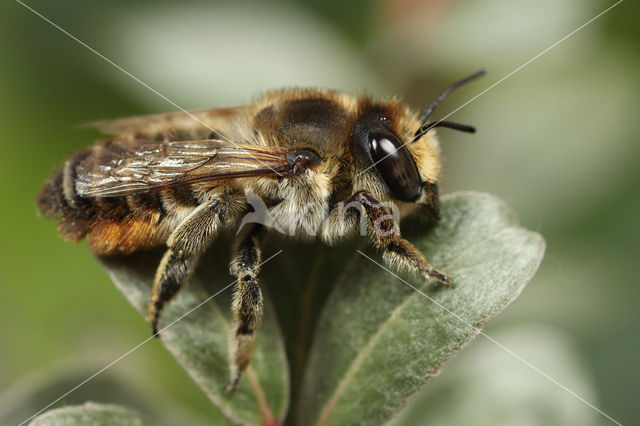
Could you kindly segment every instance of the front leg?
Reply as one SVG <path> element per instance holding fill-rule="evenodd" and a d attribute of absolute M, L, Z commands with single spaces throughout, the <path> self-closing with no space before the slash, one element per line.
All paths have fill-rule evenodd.
<path fill-rule="evenodd" d="M 387 265 L 400 269 L 404 268 L 418 272 L 428 278 L 434 278 L 446 285 L 450 285 L 451 279 L 445 274 L 439 271 L 429 264 L 422 254 L 406 240 L 402 238 L 398 227 L 392 215 L 367 191 L 360 191 L 351 198 L 362 205 L 368 218 L 369 228 L 374 246 L 384 251 L 383 258 Z"/>
<path fill-rule="evenodd" d="M 261 250 L 258 240 L 263 226 L 257 225 L 240 235 L 235 244 L 233 256 L 230 267 L 231 274 L 237 277 L 232 303 L 232 311 L 235 322 L 235 327 L 232 334 L 230 383 L 226 390 L 232 392 L 236 390 L 240 379 L 250 362 L 254 350 L 257 330 L 260 324 L 263 312 L 263 299 L 258 280 L 258 276 L 261 260 Z"/>

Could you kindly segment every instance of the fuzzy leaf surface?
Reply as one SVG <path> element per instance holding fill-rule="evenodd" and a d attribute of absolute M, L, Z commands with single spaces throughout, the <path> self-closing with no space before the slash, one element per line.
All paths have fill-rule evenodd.
<path fill-rule="evenodd" d="M 84 404 L 76 406 L 69 406 L 51 410 L 35 418 L 30 424 L 30 426 L 73 426 L 96 425 L 131 426 L 141 426 L 145 424 L 139 414 L 131 410 L 116 405 L 108 404 L 100 404 L 89 402 Z"/>
<path fill-rule="evenodd" d="M 165 308 L 161 316 L 159 328 L 165 327 L 182 316 L 179 320 L 160 333 L 164 344 L 217 407 L 234 423 L 253 425 L 279 424 L 287 413 L 289 394 L 289 372 L 282 339 L 267 293 L 265 296 L 265 311 L 251 364 L 235 393 L 227 393 L 225 388 L 229 381 L 229 353 L 232 322 L 230 306 L 234 279 L 228 274 L 229 247 L 219 244 L 206 253 L 200 261 L 192 279 Z M 163 252 L 142 252 L 133 255 L 99 258 L 118 287 L 137 310 L 144 314 L 149 303 L 154 274 Z M 196 308 L 201 302 L 215 294 L 213 298 Z M 263 259 L 270 257 L 268 252 Z"/>
<path fill-rule="evenodd" d="M 544 241 L 539 235 L 521 228 L 508 207 L 501 201 L 489 195 L 476 193 L 459 193 L 443 197 L 442 219 L 431 231 L 425 232 L 423 227 L 410 221 L 402 225 L 403 235 L 421 251 L 432 264 L 454 278 L 450 289 L 417 276 L 399 275 L 423 293 L 426 297 L 374 262 L 381 262 L 378 253 L 366 252 L 357 258 L 334 289 L 324 309 L 317 327 L 306 370 L 299 411 L 299 423 L 307 425 L 370 425 L 381 424 L 393 417 L 409 398 L 439 371 L 441 365 L 474 337 L 487 322 L 517 297 L 536 270 L 544 254 Z"/>

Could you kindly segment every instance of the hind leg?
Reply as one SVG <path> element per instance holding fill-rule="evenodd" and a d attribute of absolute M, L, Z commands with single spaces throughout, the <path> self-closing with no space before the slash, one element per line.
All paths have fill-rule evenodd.
<path fill-rule="evenodd" d="M 151 300 L 148 310 L 147 318 L 152 328 L 153 336 L 158 336 L 158 323 L 159 317 L 165 305 L 173 298 L 189 279 L 199 258 L 216 235 L 221 221 L 221 216 L 227 206 L 223 200 L 216 200 L 200 205 L 177 227 L 169 237 L 167 241 L 168 248 L 163 257 L 157 270 L 154 281 Z"/>
<path fill-rule="evenodd" d="M 232 303 L 232 309 L 235 325 L 232 336 L 231 357 L 231 368 L 230 383 L 226 390 L 231 392 L 236 390 L 239 380 L 249 364 L 255 347 L 256 333 L 261 321 L 263 310 L 263 299 L 258 280 L 258 276 L 261 259 L 261 251 L 259 243 L 259 237 L 262 227 L 258 225 L 254 227 L 248 232 L 240 236 L 235 245 L 233 258 L 230 267 L 230 272 L 237 277 Z"/>

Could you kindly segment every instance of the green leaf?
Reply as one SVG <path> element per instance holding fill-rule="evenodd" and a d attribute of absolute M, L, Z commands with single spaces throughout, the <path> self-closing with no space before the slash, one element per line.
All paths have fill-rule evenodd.
<path fill-rule="evenodd" d="M 146 422 L 155 425 L 189 424 L 194 426 L 211 424 L 212 419 L 205 420 L 196 413 L 174 402 L 169 405 L 162 393 L 150 388 L 151 381 L 139 381 L 128 372 L 112 372 L 100 374 L 85 382 L 85 380 L 105 365 L 95 361 L 85 362 L 76 359 L 67 365 L 58 367 L 47 366 L 44 370 L 32 372 L 7 388 L 0 394 L 0 425 L 16 425 L 28 422 L 45 410 L 50 410 L 65 406 L 71 406 L 85 403 L 86 401 L 103 402 L 119 405 L 124 405 L 137 411 Z M 223 414 L 218 417 L 224 421 Z M 76 387 L 83 382 L 82 386 Z"/>
<path fill-rule="evenodd" d="M 560 388 L 515 357 L 486 339 L 482 340 L 463 351 L 450 362 L 441 376 L 417 394 L 387 426 L 417 425 L 427 423 L 431 426 L 463 425 L 484 426 L 509 425 L 539 425 L 594 426 L 614 423 L 605 423 L 599 413 L 570 393 Z M 572 343 L 574 336 L 561 329 L 536 324 L 493 326 L 490 336 L 583 398 L 599 405 L 594 381 L 582 358 L 581 349 Z"/>
<path fill-rule="evenodd" d="M 127 426 L 140 426 L 144 424 L 142 418 L 134 411 L 115 405 L 106 405 L 89 402 L 82 405 L 76 406 L 70 406 L 51 410 L 35 418 L 30 424 L 30 426 L 69 426 L 100 425 Z"/>
<path fill-rule="evenodd" d="M 223 244 L 217 244 L 201 259 L 194 275 L 189 283 L 165 309 L 158 326 L 162 328 L 178 320 L 161 333 L 163 343 L 206 394 L 231 421 L 243 424 L 269 424 L 280 423 L 286 414 L 289 395 L 289 383 L 288 368 L 282 340 L 268 296 L 265 293 L 265 313 L 258 335 L 253 359 L 236 392 L 228 393 L 225 388 L 229 380 L 229 348 L 232 320 L 230 312 L 232 287 L 227 288 L 234 280 L 229 274 L 227 265 L 229 254 L 220 250 L 228 247 Z M 162 252 L 143 252 L 128 256 L 99 258 L 115 283 L 137 310 L 144 314 L 148 305 L 155 270 L 162 256 Z M 201 302 L 215 294 L 211 300 L 196 308 Z M 162 372 L 149 371 L 149 375 Z"/>
<path fill-rule="evenodd" d="M 6 389 L 0 396 L 0 425 L 19 424 L 25 422 L 57 398 L 76 386 L 100 368 L 75 362 L 73 368 L 60 369 L 58 372 L 50 367 L 45 371 L 30 374 L 17 383 Z M 133 384 L 116 375 L 104 374 L 96 377 L 65 397 L 49 408 L 57 408 L 62 405 L 68 405 L 81 404 L 88 400 L 95 401 L 107 400 L 113 403 L 125 403 L 144 412 L 144 407 L 149 406 L 144 399 L 144 393 L 140 394 Z"/>
<path fill-rule="evenodd" d="M 429 379 L 438 374 L 440 366 L 474 337 L 483 326 L 517 296 L 537 269 L 544 253 L 544 242 L 539 235 L 519 227 L 507 205 L 491 196 L 475 193 L 457 193 L 443 198 L 442 219 L 429 233 L 415 223 L 403 223 L 402 232 L 427 258 L 431 263 L 451 276 L 454 282 L 450 288 L 416 277 L 402 276 L 407 281 L 433 300 L 428 299 L 383 268 L 364 256 L 359 256 L 355 263 L 336 286 L 325 307 L 316 331 L 305 375 L 299 410 L 299 424 L 322 425 L 379 424 L 393 417 L 409 397 L 419 390 Z M 381 256 L 373 253 L 365 254 L 378 262 Z"/>

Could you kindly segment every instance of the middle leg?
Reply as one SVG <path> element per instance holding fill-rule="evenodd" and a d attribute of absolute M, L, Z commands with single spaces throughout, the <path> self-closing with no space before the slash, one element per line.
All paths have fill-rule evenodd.
<path fill-rule="evenodd" d="M 257 280 L 261 262 L 261 252 L 259 239 L 263 226 L 255 225 L 242 234 L 235 243 L 234 254 L 230 267 L 231 274 L 237 277 L 232 303 L 232 310 L 235 323 L 232 338 L 230 383 L 226 390 L 232 392 L 236 390 L 240 379 L 249 364 L 254 350 L 257 330 L 260 324 L 263 312 L 263 297 Z"/>

